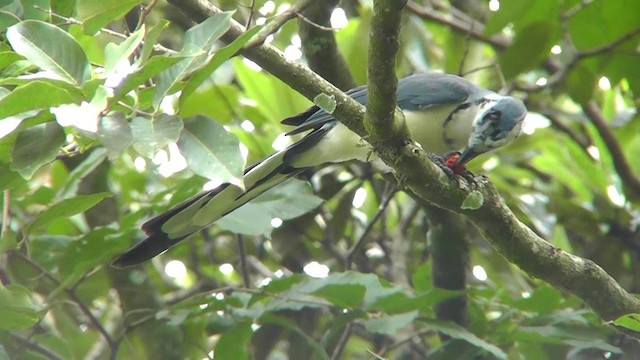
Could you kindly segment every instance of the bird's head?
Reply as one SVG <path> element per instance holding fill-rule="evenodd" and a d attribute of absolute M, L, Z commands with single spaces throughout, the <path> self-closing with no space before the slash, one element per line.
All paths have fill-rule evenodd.
<path fill-rule="evenodd" d="M 467 145 L 452 167 L 455 173 L 457 169 L 464 169 L 465 164 L 477 156 L 486 152 L 506 145 L 513 141 L 520 133 L 523 121 L 527 113 L 527 109 L 521 100 L 508 96 L 490 102 L 479 111 L 475 119 L 473 120 L 472 129 Z"/>

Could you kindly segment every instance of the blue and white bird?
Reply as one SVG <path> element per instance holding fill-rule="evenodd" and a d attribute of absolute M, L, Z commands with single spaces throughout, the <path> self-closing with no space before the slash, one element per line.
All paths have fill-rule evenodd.
<path fill-rule="evenodd" d="M 308 168 L 324 164 L 353 160 L 368 161 L 379 161 L 360 137 L 323 110 L 314 105 L 305 112 L 283 120 L 283 124 L 297 126 L 287 136 L 309 131 L 303 138 L 284 149 L 247 168 L 244 174 L 245 190 L 226 184 L 211 190 L 204 191 L 146 222 L 142 227 L 148 237 L 114 260 L 114 266 L 128 266 L 137 264 L 156 256 L 191 235 L 209 226 L 222 217 L 268 190 Z M 469 161 L 479 155 L 510 143 L 519 135 L 527 111 L 522 101 L 478 87 L 462 77 L 437 73 L 428 73 L 409 76 L 399 80 L 397 91 L 397 105 L 403 112 L 411 138 L 419 143 L 425 151 L 442 154 L 452 151 L 460 151 L 460 156 L 451 166 L 454 170 L 462 168 Z M 367 101 L 367 87 L 361 86 L 346 93 L 364 106 Z"/>

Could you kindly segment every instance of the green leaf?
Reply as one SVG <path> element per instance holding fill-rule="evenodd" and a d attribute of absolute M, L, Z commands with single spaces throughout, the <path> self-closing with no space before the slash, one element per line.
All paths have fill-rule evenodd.
<path fill-rule="evenodd" d="M 527 298 L 521 298 L 514 301 L 513 306 L 518 309 L 525 311 L 541 313 L 547 313 L 559 308 L 563 305 L 562 303 L 563 299 L 562 294 L 557 290 L 549 286 L 542 286 L 531 293 L 531 295 Z"/>
<path fill-rule="evenodd" d="M 311 294 L 317 296 L 321 297 L 327 300 L 337 307 L 344 308 L 352 308 L 360 304 L 364 297 L 366 289 L 363 285 L 357 284 L 331 284 L 331 283 L 312 292 Z"/>
<path fill-rule="evenodd" d="M 611 322 L 612 323 L 617 326 L 620 326 L 625 328 L 636 332 L 640 332 L 640 313 L 631 313 L 622 316 L 618 318 Z"/>
<path fill-rule="evenodd" d="M 134 236 L 132 231 L 124 233 L 118 233 L 115 229 L 102 227 L 93 229 L 80 240 L 72 242 L 66 249 L 59 262 L 61 279 L 65 279 L 62 284 L 48 296 L 53 297 L 57 292 L 74 283 L 86 273 L 97 266 L 107 263 L 111 259 L 124 248 L 119 245 L 125 245 Z"/>
<path fill-rule="evenodd" d="M 132 132 L 129 124 L 122 113 L 118 112 L 113 112 L 101 118 L 98 125 L 98 137 L 107 150 L 110 159 L 114 159 L 121 155 L 122 153 L 133 141 Z"/>
<path fill-rule="evenodd" d="M 463 202 L 461 206 L 461 209 L 466 210 L 476 210 L 483 206 L 484 200 L 482 193 L 476 190 L 472 190 L 466 197 Z"/>
<path fill-rule="evenodd" d="M 12 51 L 2 51 L 4 52 L 0 52 L 0 69 L 3 69 L 16 62 L 24 59 L 22 56 Z"/>
<path fill-rule="evenodd" d="M 277 325 L 296 334 L 301 338 L 305 340 L 310 347 L 315 350 L 309 357 L 312 359 L 317 359 L 319 357 L 326 360 L 330 359 L 323 347 L 305 331 L 304 332 L 298 324 L 290 319 L 270 313 L 266 313 L 258 319 L 262 323 L 266 324 Z"/>
<path fill-rule="evenodd" d="M 144 43 L 142 49 L 141 54 L 138 60 L 141 63 L 145 63 L 149 59 L 153 52 L 153 46 L 158 43 L 158 39 L 160 36 L 162 31 L 170 25 L 170 21 L 164 19 L 159 21 L 150 28 L 145 34 L 144 39 Z"/>
<path fill-rule="evenodd" d="M 151 157 L 159 150 L 165 147 L 170 143 L 178 141 L 183 124 L 178 117 L 164 114 L 162 114 L 151 120 L 140 117 L 134 118 L 130 123 L 131 132 L 133 139 L 133 146 L 142 156 Z"/>
<path fill-rule="evenodd" d="M 70 82 L 80 84 L 90 77 L 90 69 L 88 60 L 83 50 L 73 37 L 58 27 L 44 22 L 33 20 L 27 20 L 8 28 L 7 33 L 7 38 L 15 51 L 40 68 L 51 72 Z"/>
<path fill-rule="evenodd" d="M 423 312 L 431 313 L 434 306 L 444 300 L 459 296 L 464 295 L 465 291 L 459 291 L 447 290 L 439 288 L 434 288 L 415 296 L 410 296 L 400 292 L 392 293 L 386 296 L 381 296 L 373 303 L 369 305 L 368 309 L 377 310 L 381 310 L 389 314 L 402 313 L 414 310 L 419 310 Z"/>
<path fill-rule="evenodd" d="M 256 102 L 258 107 L 270 121 L 277 122 L 287 117 L 300 112 L 309 107 L 309 101 L 301 95 L 293 90 L 278 79 L 263 71 L 258 71 L 251 68 L 238 59 L 234 59 L 233 64 L 236 77 L 244 91 L 246 96 Z"/>
<path fill-rule="evenodd" d="M 364 321 L 364 326 L 367 331 L 391 336 L 396 334 L 415 320 L 418 316 L 418 311 L 413 311 L 408 313 L 393 315 L 384 315 L 379 318 Z"/>
<path fill-rule="evenodd" d="M 55 160 L 58 153 L 65 141 L 65 135 L 63 130 L 56 122 L 48 122 L 43 124 L 39 124 L 21 131 L 18 135 L 14 144 L 13 143 L 11 169 L 19 172 L 27 180 L 43 165 Z"/>
<path fill-rule="evenodd" d="M 323 200 L 315 196 L 312 192 L 307 183 L 296 179 L 291 179 L 273 188 L 222 218 L 216 223 L 218 227 L 238 233 L 250 235 L 262 235 L 269 236 L 273 228 L 271 224 L 272 219 L 277 218 L 285 220 L 294 218 L 304 214 L 314 209 L 321 204 Z M 250 223 L 245 219 L 251 219 Z"/>
<path fill-rule="evenodd" d="M 77 94 L 73 94 L 66 90 L 48 81 L 35 80 L 30 82 L 15 89 L 11 92 L 0 99 L 0 119 L 2 119 L 32 110 L 49 108 L 79 101 L 81 99 Z"/>
<path fill-rule="evenodd" d="M 230 28 L 232 12 L 224 12 L 212 16 L 203 22 L 189 29 L 185 34 L 183 47 L 180 53 L 189 57 L 165 70 L 158 77 L 153 99 L 153 107 L 157 108 L 164 97 L 175 90 L 174 86 L 184 79 L 188 75 L 207 61 L 208 53 L 219 37 L 220 37 Z"/>
<path fill-rule="evenodd" d="M 189 97 L 206 79 L 210 77 L 213 72 L 226 61 L 237 53 L 262 27 L 260 26 L 254 26 L 236 39 L 230 44 L 216 51 L 212 58 L 203 66 L 192 74 L 186 82 L 181 97 L 181 104 L 183 103 L 184 99 Z"/>
<path fill-rule="evenodd" d="M 229 133 L 218 123 L 203 116 L 197 116 L 185 120 L 184 128 L 181 133 L 178 142 L 178 146 L 189 167 L 197 174 L 220 183 L 230 183 L 242 187 L 242 179 L 245 162 L 240 152 L 238 139 L 233 135 Z"/>
<path fill-rule="evenodd" d="M 573 100 L 579 104 L 584 104 L 591 100 L 593 96 L 598 76 L 587 66 L 582 62 L 569 71 L 569 73 L 566 79 L 567 91 Z"/>
<path fill-rule="evenodd" d="M 32 326 L 38 322 L 41 316 L 35 305 L 30 298 L 30 293 L 28 289 L 18 285 L 0 286 L 0 320 L 0 329 L 9 330 L 24 330 Z"/>
<path fill-rule="evenodd" d="M 0 32 L 4 32 L 7 28 L 19 22 L 21 20 L 15 14 L 4 11 L 0 11 Z"/>
<path fill-rule="evenodd" d="M 451 337 L 451 338 L 463 340 L 473 345 L 486 351 L 498 359 L 507 359 L 507 354 L 502 350 L 496 346 L 485 341 L 479 338 L 474 334 L 459 325 L 452 323 L 438 320 L 426 319 L 421 319 L 429 328 L 447 335 Z"/>
<path fill-rule="evenodd" d="M 227 124 L 238 117 L 238 111 L 243 109 L 241 102 L 241 92 L 237 86 L 229 85 L 221 85 L 211 84 L 211 86 L 203 86 L 198 89 L 188 97 L 181 96 L 179 114 L 182 118 L 198 115 L 202 115 L 214 118 L 219 122 L 223 124 Z M 245 115 L 253 121 L 252 117 Z M 241 137 L 244 133 L 238 133 Z"/>
<path fill-rule="evenodd" d="M 119 44 L 111 43 L 107 44 L 105 48 L 105 71 L 108 73 L 114 70 L 120 61 L 126 60 L 128 62 L 129 57 L 138 47 L 142 41 L 145 31 L 144 24 L 140 29 L 132 34 Z"/>
<path fill-rule="evenodd" d="M 216 343 L 214 350 L 215 357 L 222 359 L 239 359 L 237 360 L 249 359 L 249 354 L 247 344 L 253 333 L 250 320 L 241 323 L 237 323 L 232 329 L 227 331 L 222 334 Z"/>
<path fill-rule="evenodd" d="M 551 48 L 558 39 L 558 32 L 556 28 L 556 23 L 548 21 L 539 21 L 530 24 L 521 31 L 516 33 L 516 37 L 512 45 L 503 52 L 499 57 L 501 68 L 506 78 L 511 79 L 521 72 L 532 69 L 539 65 L 542 61 L 548 57 Z"/>
<path fill-rule="evenodd" d="M 11 116 L 6 117 L 0 120 L 0 139 L 10 134 L 19 127 L 23 120 L 30 118 L 36 115 L 38 111 L 32 110 L 33 111 L 28 111 L 18 114 Z"/>
<path fill-rule="evenodd" d="M 90 152 L 88 156 L 69 173 L 62 187 L 56 195 L 56 199 L 62 199 L 69 198 L 76 194 L 81 181 L 90 174 L 101 164 L 106 160 L 106 150 L 101 148 L 96 148 Z"/>
<path fill-rule="evenodd" d="M 114 104 L 121 100 L 128 93 L 168 68 L 184 59 L 184 56 L 154 56 L 149 61 L 144 64 L 144 66 L 129 74 L 115 89 L 113 98 L 109 99 L 110 103 Z"/>
<path fill-rule="evenodd" d="M 313 98 L 314 103 L 323 110 L 329 114 L 332 114 L 335 109 L 337 105 L 337 104 L 333 96 L 330 96 L 326 94 L 322 93 Z"/>
<path fill-rule="evenodd" d="M 516 32 L 519 32 L 527 26 L 534 22 L 541 21 L 547 21 L 555 18 L 560 15 L 559 4 L 558 0 L 538 0 L 534 2 L 514 1 L 505 1 L 500 3 L 500 9 L 496 12 L 492 12 L 487 22 L 484 32 L 487 35 L 493 35 L 511 23 Z"/>
<path fill-rule="evenodd" d="M 105 0 L 95 1 L 87 0 L 78 2 L 78 12 L 80 20 L 83 22 L 83 31 L 87 34 L 92 35 L 102 28 L 116 19 L 120 19 L 134 7 L 142 2 L 142 0 Z"/>
<path fill-rule="evenodd" d="M 39 215 L 25 228 L 25 232 L 29 233 L 56 220 L 63 218 L 67 218 L 85 211 L 91 208 L 107 197 L 112 197 L 111 193 L 104 192 L 88 195 L 79 195 L 75 197 L 64 199 L 52 205 Z"/>

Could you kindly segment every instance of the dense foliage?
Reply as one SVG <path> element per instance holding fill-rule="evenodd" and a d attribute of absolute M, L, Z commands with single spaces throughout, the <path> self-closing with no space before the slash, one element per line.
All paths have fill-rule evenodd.
<path fill-rule="evenodd" d="M 336 164 L 304 173 L 225 217 L 212 227 L 142 266 L 120 270 L 109 266 L 112 259 L 144 236 L 139 226 L 145 220 L 205 188 L 228 182 L 240 186 L 243 168 L 291 142 L 279 121 L 306 109 L 313 103 L 245 57 L 245 49 L 260 46 L 259 39 L 282 50 L 287 59 L 308 65 L 343 90 L 366 82 L 367 49 L 373 6 L 372 1 L 210 1 L 225 12 L 194 15 L 198 1 L 86 0 L 5 0 L 0 2 L 0 188 L 3 192 L 0 249 L 0 358 L 31 359 L 117 358 L 194 359 L 372 358 L 439 359 L 546 359 L 635 358 L 640 347 L 579 298 L 524 273 L 493 249 L 462 216 L 447 213 L 402 191 L 391 177 L 382 177 L 365 164 Z M 486 175 L 521 221 L 556 247 L 597 263 L 630 293 L 640 292 L 640 118 L 640 2 L 634 0 L 438 1 L 409 1 L 403 15 L 397 76 L 426 71 L 461 73 L 480 85 L 524 99 L 530 111 L 524 135 L 508 148 L 474 161 L 471 170 Z M 640 328 L 633 312 L 614 322 L 629 335 Z M 249 29 L 235 40 L 224 36 L 236 20 Z"/>

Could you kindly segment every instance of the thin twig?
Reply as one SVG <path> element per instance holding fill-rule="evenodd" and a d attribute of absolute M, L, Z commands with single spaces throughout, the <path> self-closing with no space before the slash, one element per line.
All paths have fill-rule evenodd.
<path fill-rule="evenodd" d="M 244 48 L 247 49 L 262 45 L 268 37 L 278 31 L 285 23 L 299 15 L 299 13 L 311 4 L 315 0 L 301 0 L 300 2 L 290 7 L 290 8 L 275 16 L 250 40 L 245 44 Z"/>
<path fill-rule="evenodd" d="M 299 13 L 295 15 L 297 15 L 298 19 L 299 18 L 312 26 L 317 28 L 321 30 L 328 31 L 337 31 L 340 29 L 324 26 L 323 26 L 314 22 L 310 19 Z"/>
<path fill-rule="evenodd" d="M 249 6 L 249 15 L 245 25 L 245 26 L 248 30 L 251 25 L 253 18 L 253 17 L 255 10 L 255 0 L 251 0 L 251 2 Z"/>
<path fill-rule="evenodd" d="M 353 259 L 355 255 L 360 248 L 364 243 L 367 236 L 373 228 L 373 227 L 380 218 L 382 214 L 386 209 L 390 201 L 394 196 L 397 190 L 397 189 L 394 185 L 383 197 L 380 203 L 376 212 L 365 228 L 363 232 L 359 238 L 353 246 L 347 251 L 347 255 L 345 257 L 345 269 L 350 269 L 352 265 Z"/>
<path fill-rule="evenodd" d="M 632 39 L 636 36 L 640 34 L 640 27 L 623 35 L 617 39 L 607 44 L 590 49 L 577 52 L 571 57 L 571 59 L 561 66 L 558 70 L 548 77 L 547 81 L 543 86 L 535 85 L 531 86 L 517 85 L 519 90 L 530 92 L 539 91 L 553 87 L 564 81 L 566 77 L 575 66 L 582 60 L 589 57 L 599 55 L 613 50 L 618 46 Z"/>
<path fill-rule="evenodd" d="M 448 17 L 432 9 L 427 8 L 412 1 L 407 2 L 407 8 L 416 15 L 424 19 L 431 20 L 440 24 L 445 25 L 456 31 L 467 34 L 475 39 L 482 41 L 498 49 L 505 49 L 510 46 L 511 42 L 509 39 L 501 36 L 491 36 L 491 37 L 484 35 L 484 25 L 477 21 L 472 19 L 468 21 L 463 21 Z"/>
<path fill-rule="evenodd" d="M 566 20 L 572 17 L 592 3 L 595 1 L 593 0 L 582 0 L 581 2 L 575 5 L 571 8 L 569 9 L 563 14 L 561 16 L 562 19 Z"/>
<path fill-rule="evenodd" d="M 464 66 L 467 58 L 468 57 L 471 45 L 471 33 L 476 22 L 472 22 L 470 28 L 465 37 L 465 44 L 464 51 L 462 55 L 461 61 L 460 61 L 457 74 L 459 75 L 457 76 L 462 76 L 464 70 Z"/>
<path fill-rule="evenodd" d="M 2 224 L 0 230 L 0 239 L 3 238 L 9 229 L 10 213 L 10 190 L 6 188 L 3 192 L 3 199 L 2 220 Z"/>
<path fill-rule="evenodd" d="M 335 360 L 340 359 L 341 356 L 344 351 L 345 348 L 351 334 L 351 331 L 353 323 L 349 322 L 345 327 L 338 342 L 335 347 L 333 352 L 332 353 L 331 360 Z"/>
<path fill-rule="evenodd" d="M 140 29 L 144 23 L 147 17 L 155 6 L 158 0 L 151 0 L 149 4 L 148 5 L 143 7 L 140 15 L 138 23 L 136 27 L 136 31 Z"/>
<path fill-rule="evenodd" d="M 19 343 L 27 348 L 40 354 L 44 356 L 50 360 L 60 360 L 63 359 L 52 351 L 41 345 L 37 343 L 32 341 L 29 339 L 16 334 L 11 334 L 11 337 Z"/>
<path fill-rule="evenodd" d="M 114 340 L 106 329 L 102 325 L 98 319 L 93 315 L 91 311 L 82 300 L 77 295 L 74 290 L 65 287 L 64 290 L 67 295 L 80 309 L 83 314 L 88 318 L 90 322 L 102 336 L 109 346 L 112 355 L 117 353 L 118 345 Z M 16 254 L 32 267 L 40 272 L 45 277 L 58 286 L 62 285 L 62 283 L 45 269 L 17 250 L 12 253 Z"/>

